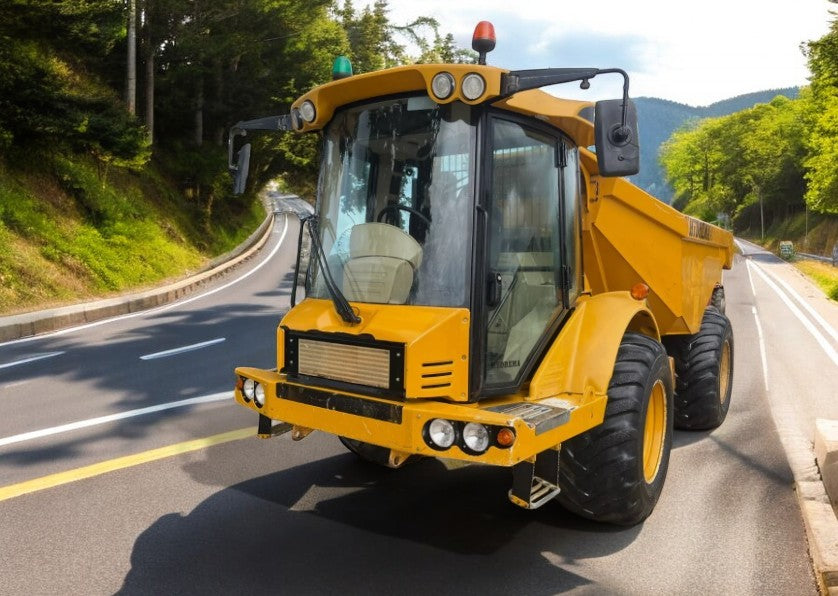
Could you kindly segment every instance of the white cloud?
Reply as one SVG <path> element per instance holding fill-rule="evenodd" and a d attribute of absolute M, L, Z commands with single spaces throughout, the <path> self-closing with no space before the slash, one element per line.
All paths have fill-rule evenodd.
<path fill-rule="evenodd" d="M 451 32 L 460 46 L 469 47 L 474 26 L 480 19 L 493 21 L 498 38 L 496 50 L 489 56 L 489 63 L 509 68 L 540 68 L 550 66 L 622 67 L 631 74 L 633 96 L 655 96 L 698 106 L 752 91 L 806 84 L 809 73 L 799 44 L 820 37 L 828 31 L 831 5 L 827 0 L 799 0 L 795 2 L 744 0 L 705 0 L 699 3 L 658 0 L 590 0 L 586 2 L 507 0 L 389 0 L 390 19 L 401 24 L 421 15 L 435 16 L 444 32 Z M 584 95 L 568 84 L 552 92 L 588 99 L 619 95 L 620 78 L 612 76 L 593 81 L 591 90 Z M 372 4 L 372 0 L 356 0 L 356 5 Z"/>

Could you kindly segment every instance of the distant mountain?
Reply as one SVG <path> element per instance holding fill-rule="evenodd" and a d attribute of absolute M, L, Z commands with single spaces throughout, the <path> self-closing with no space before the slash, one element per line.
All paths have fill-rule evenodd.
<path fill-rule="evenodd" d="M 757 104 L 770 102 L 774 97 L 781 95 L 794 99 L 799 95 L 799 87 L 775 89 L 751 93 L 738 96 L 701 107 L 695 107 L 659 98 L 641 97 L 633 99 L 637 107 L 640 139 L 641 168 L 639 174 L 631 178 L 632 182 L 663 201 L 671 203 L 673 191 L 665 184 L 663 172 L 658 162 L 658 154 L 660 147 L 676 130 L 689 120 L 723 116 L 752 107 Z"/>

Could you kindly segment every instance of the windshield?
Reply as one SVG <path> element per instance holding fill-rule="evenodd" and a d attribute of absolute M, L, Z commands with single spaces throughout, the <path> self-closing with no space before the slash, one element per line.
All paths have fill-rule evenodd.
<path fill-rule="evenodd" d="M 458 307 L 467 305 L 471 254 L 475 132 L 472 108 L 457 101 L 440 107 L 425 95 L 377 102 L 349 108 L 337 113 L 326 129 L 318 190 L 319 237 L 335 282 L 349 301 Z M 330 298 L 319 263 L 312 261 L 308 296 Z"/>

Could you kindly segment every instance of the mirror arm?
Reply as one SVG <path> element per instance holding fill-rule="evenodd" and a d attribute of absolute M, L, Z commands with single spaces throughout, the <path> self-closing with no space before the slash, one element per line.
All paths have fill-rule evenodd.
<path fill-rule="evenodd" d="M 614 73 L 622 75 L 624 80 L 623 87 L 623 102 L 621 130 L 625 129 L 627 120 L 627 107 L 629 96 L 629 76 L 624 70 L 617 68 L 600 69 L 594 68 L 549 68 L 547 69 L 540 69 L 512 71 L 501 75 L 501 85 L 500 98 L 504 98 L 520 91 L 539 88 L 546 86 L 578 81 L 586 81 L 600 74 L 610 74 Z"/>
<path fill-rule="evenodd" d="M 612 68 L 608 69 L 603 69 L 599 70 L 598 74 L 603 74 L 614 73 L 622 75 L 624 80 L 623 87 L 623 100 L 622 109 L 621 130 L 621 134 L 626 127 L 627 119 L 627 109 L 629 97 L 629 76 L 624 70 L 616 68 Z"/>
<path fill-rule="evenodd" d="M 228 167 L 231 172 L 235 172 L 237 168 L 233 161 L 234 145 L 234 141 L 237 136 L 245 136 L 248 130 L 271 131 L 289 131 L 294 130 L 290 113 L 285 115 L 267 117 L 251 120 L 237 122 L 230 130 L 228 141 Z"/>

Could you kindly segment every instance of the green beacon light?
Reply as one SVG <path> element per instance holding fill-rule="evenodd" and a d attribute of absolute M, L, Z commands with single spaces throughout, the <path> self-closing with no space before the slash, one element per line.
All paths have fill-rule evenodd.
<path fill-rule="evenodd" d="M 339 80 L 352 76 L 353 73 L 351 64 L 349 60 L 346 56 L 338 56 L 334 61 L 332 71 L 332 80 Z"/>

